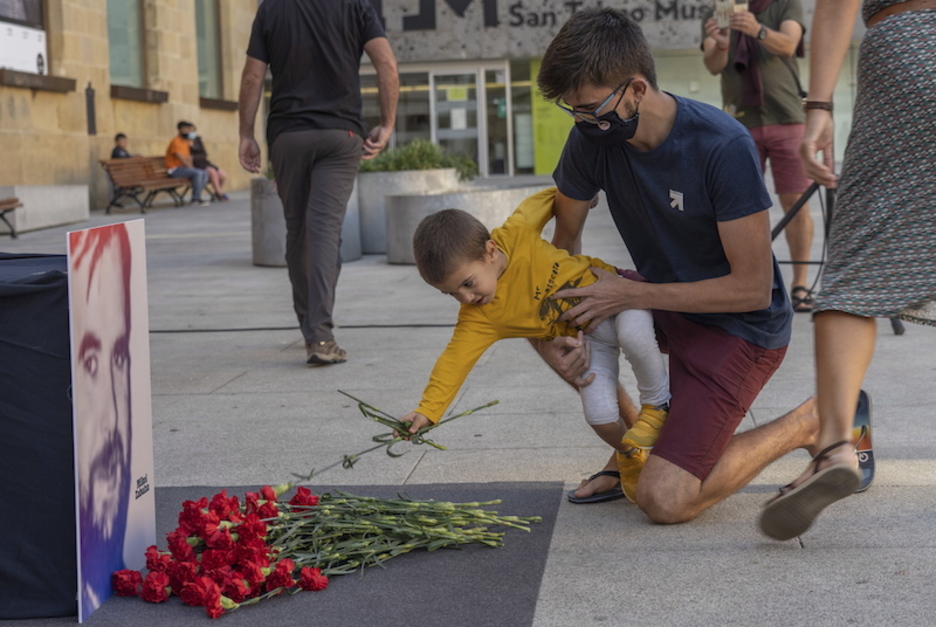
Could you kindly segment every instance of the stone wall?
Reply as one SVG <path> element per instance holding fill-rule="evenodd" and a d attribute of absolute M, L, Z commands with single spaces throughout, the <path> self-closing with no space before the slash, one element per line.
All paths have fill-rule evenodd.
<path fill-rule="evenodd" d="M 111 96 L 107 18 L 107 0 L 48 0 L 44 5 L 50 76 L 75 81 L 71 90 L 0 85 L 0 144 L 3 148 L 3 166 L 0 170 L 0 185 L 88 184 L 92 208 L 105 206 L 108 192 L 107 180 L 97 160 L 109 157 L 117 131 L 129 135 L 131 153 L 146 155 L 163 154 L 176 129 L 178 119 L 194 121 L 204 139 L 211 160 L 229 172 L 229 189 L 247 189 L 251 175 L 241 169 L 237 160 L 238 138 L 236 103 L 244 57 L 257 0 L 224 0 L 218 3 L 222 53 L 222 99 L 205 104 L 199 97 L 194 3 L 190 0 L 143 0 L 145 88 L 165 93 L 165 102 L 151 102 Z M 97 135 L 89 135 L 86 90 L 92 87 Z"/>

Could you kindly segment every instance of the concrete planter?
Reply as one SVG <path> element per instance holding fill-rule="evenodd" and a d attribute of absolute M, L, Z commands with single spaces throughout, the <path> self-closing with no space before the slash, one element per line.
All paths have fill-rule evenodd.
<path fill-rule="evenodd" d="M 413 194 L 455 189 L 459 187 L 457 171 L 453 168 L 388 172 L 367 172 L 358 174 L 358 181 L 362 251 L 366 254 L 381 254 L 387 252 L 387 240 L 385 203 L 384 196 L 396 194 Z"/>
<path fill-rule="evenodd" d="M 90 202 L 88 185 L 24 185 L 0 186 L 0 199 L 16 197 L 24 206 L 6 214 L 17 233 L 22 233 L 57 226 L 86 221 L 90 218 Z M 10 233 L 8 227 L 0 221 L 0 234 Z"/>
<path fill-rule="evenodd" d="M 285 267 L 286 225 L 282 204 L 276 189 L 275 181 L 265 178 L 253 178 L 251 182 L 252 263 L 258 266 Z M 361 234 L 358 204 L 357 184 L 350 197 L 342 227 L 340 252 L 343 262 L 352 261 L 361 258 Z"/>
<path fill-rule="evenodd" d="M 386 196 L 387 261 L 392 264 L 415 264 L 412 248 L 412 239 L 419 222 L 428 215 L 447 208 L 457 208 L 468 212 L 475 216 L 490 230 L 502 225 L 524 199 L 533 194 L 543 190 L 543 185 L 502 188 L 467 188 L 431 193 L 423 193 Z"/>

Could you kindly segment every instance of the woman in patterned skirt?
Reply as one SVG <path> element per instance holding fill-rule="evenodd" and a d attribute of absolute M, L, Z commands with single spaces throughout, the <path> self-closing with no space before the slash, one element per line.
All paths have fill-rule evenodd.
<path fill-rule="evenodd" d="M 801 152 L 807 174 L 822 185 L 839 187 L 838 200 L 830 231 L 829 259 L 814 310 L 817 396 L 820 425 L 815 455 L 806 472 L 766 505 L 761 515 L 761 529 L 775 539 L 789 539 L 805 531 L 826 506 L 855 492 L 862 480 L 851 440 L 852 423 L 862 382 L 871 360 L 875 344 L 877 317 L 892 317 L 932 325 L 936 324 L 936 69 L 936 0 L 865 0 L 862 14 L 868 29 L 859 51 L 857 101 L 840 181 L 833 173 L 831 98 L 851 37 L 860 0 L 817 0 L 812 30 L 811 65 L 806 127 Z"/>

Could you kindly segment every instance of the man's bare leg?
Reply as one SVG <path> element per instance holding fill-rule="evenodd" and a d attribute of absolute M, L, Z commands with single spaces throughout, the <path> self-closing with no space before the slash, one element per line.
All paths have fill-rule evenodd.
<path fill-rule="evenodd" d="M 619 484 L 618 480 L 610 476 L 600 476 L 591 481 L 583 480 L 573 494 L 581 498 L 608 491 L 612 489 Z M 625 427 L 625 431 L 633 425 L 638 415 L 638 409 L 621 385 L 619 383 L 617 390 L 619 412 Z M 613 449 L 609 460 L 601 470 L 618 471 L 615 453 Z"/>
<path fill-rule="evenodd" d="M 796 448 L 806 448 L 813 454 L 819 425 L 815 400 L 810 398 L 792 411 L 767 424 L 734 436 L 711 472 L 703 481 L 672 463 L 651 454 L 643 468 L 637 488 L 637 504 L 654 522 L 671 524 L 689 521 L 707 508 L 731 495 L 754 479 L 767 465 Z"/>

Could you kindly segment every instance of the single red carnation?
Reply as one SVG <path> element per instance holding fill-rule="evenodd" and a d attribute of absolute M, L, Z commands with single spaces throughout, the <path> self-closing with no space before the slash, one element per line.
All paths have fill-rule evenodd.
<path fill-rule="evenodd" d="M 223 490 L 213 497 L 209 505 L 209 510 L 216 514 L 222 520 L 227 520 L 231 513 L 239 510 L 239 501 L 236 496 L 228 497 L 226 490 Z"/>
<path fill-rule="evenodd" d="M 234 541 L 229 530 L 224 528 L 218 527 L 215 531 L 205 538 L 207 546 L 212 549 L 216 549 L 227 550 L 232 549 L 234 545 Z"/>
<path fill-rule="evenodd" d="M 260 498 L 260 494 L 253 492 L 247 492 L 245 495 L 245 507 L 247 513 L 255 513 L 258 511 L 260 504 L 259 502 Z"/>
<path fill-rule="evenodd" d="M 211 549 L 207 549 L 201 555 L 201 567 L 203 571 L 218 569 L 233 564 L 235 555 L 234 551 L 230 551 Z"/>
<path fill-rule="evenodd" d="M 242 540 L 235 544 L 234 553 L 235 555 L 234 564 L 243 564 L 249 562 L 253 562 L 258 564 L 262 567 L 267 567 L 271 564 L 269 557 L 272 549 L 262 540 L 254 538 L 252 539 Z"/>
<path fill-rule="evenodd" d="M 152 571 L 165 572 L 172 558 L 170 554 L 160 552 L 154 544 L 146 549 L 145 555 L 146 559 L 146 566 L 147 570 Z"/>
<path fill-rule="evenodd" d="M 209 577 L 205 576 L 197 576 L 192 581 L 185 583 L 179 595 L 185 605 L 196 606 L 204 606 L 206 596 L 211 588 L 218 588 L 217 584 Z"/>
<path fill-rule="evenodd" d="M 209 571 L 203 571 L 203 574 L 208 576 L 219 585 L 223 587 L 227 580 L 228 580 L 235 576 L 236 572 L 231 566 L 225 565 L 223 567 Z"/>
<path fill-rule="evenodd" d="M 278 505 L 274 502 L 270 502 L 268 501 L 260 506 L 257 512 L 258 516 L 262 519 L 267 519 L 276 518 L 279 513 Z"/>
<path fill-rule="evenodd" d="M 228 579 L 221 585 L 222 589 L 222 594 L 236 603 L 240 603 L 247 599 L 251 591 L 248 583 L 240 574 L 235 572 L 232 577 Z"/>
<path fill-rule="evenodd" d="M 299 585 L 301 589 L 308 591 L 320 591 L 327 588 L 329 581 L 327 577 L 321 574 L 321 568 L 303 567 L 300 572 L 300 576 Z"/>
<path fill-rule="evenodd" d="M 193 547 L 188 544 L 188 534 L 182 526 L 174 531 L 167 534 L 168 546 L 173 558 L 178 561 L 194 561 L 196 557 Z"/>
<path fill-rule="evenodd" d="M 203 510 L 208 507 L 208 501 L 207 497 L 203 497 L 198 501 L 184 501 L 182 511 L 180 512 L 178 520 L 179 526 L 185 530 L 187 536 L 197 532 L 203 515 Z"/>
<path fill-rule="evenodd" d="M 262 487 L 260 492 L 263 499 L 267 500 L 269 502 L 276 502 L 277 498 L 275 490 L 271 486 L 267 485 Z"/>
<path fill-rule="evenodd" d="M 169 584 L 173 591 L 181 591 L 185 583 L 192 582 L 198 573 L 198 565 L 193 562 L 171 561 L 166 571 L 169 576 L 170 584 Z"/>
<path fill-rule="evenodd" d="M 168 599 L 170 590 L 169 591 L 170 578 L 165 572 L 155 571 L 150 571 L 143 582 L 142 591 L 140 595 L 143 600 L 153 603 L 159 603 Z"/>
<path fill-rule="evenodd" d="M 254 562 L 245 562 L 240 565 L 241 572 L 251 588 L 255 589 L 266 580 L 266 576 L 263 571 L 263 567 L 259 564 Z"/>
<path fill-rule="evenodd" d="M 266 584 L 266 589 L 270 591 L 277 588 L 282 588 L 287 589 L 296 585 L 296 581 L 293 579 L 292 574 L 295 568 L 294 562 L 290 558 L 285 558 L 276 563 L 274 571 L 267 577 Z"/>
<path fill-rule="evenodd" d="M 220 523 L 220 519 L 214 512 L 203 512 L 201 517 L 198 522 L 198 527 L 197 532 L 198 536 L 205 540 L 212 536 L 219 528 Z"/>
<path fill-rule="evenodd" d="M 115 593 L 119 596 L 137 596 L 142 582 L 142 576 L 140 572 L 135 570 L 124 569 L 112 573 L 112 587 Z"/>
<path fill-rule="evenodd" d="M 220 588 L 217 583 L 211 581 L 211 585 L 206 585 L 203 601 L 207 613 L 210 618 L 217 618 L 226 613 L 221 602 L 222 597 Z"/>
<path fill-rule="evenodd" d="M 289 502 L 290 505 L 307 506 L 316 506 L 319 500 L 318 496 L 312 494 L 308 488 L 304 487 L 298 487 L 295 494 Z"/>
<path fill-rule="evenodd" d="M 235 529 L 239 535 L 241 543 L 242 542 L 265 537 L 267 533 L 267 526 L 256 513 L 249 513 L 244 518 L 243 522 Z"/>

